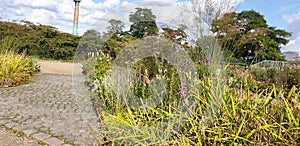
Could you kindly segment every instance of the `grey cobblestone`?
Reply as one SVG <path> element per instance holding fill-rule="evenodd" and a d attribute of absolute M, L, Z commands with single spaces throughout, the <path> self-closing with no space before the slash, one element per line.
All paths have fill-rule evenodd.
<path fill-rule="evenodd" d="M 45 142 L 45 143 L 51 146 L 56 146 L 60 145 L 64 143 L 65 142 L 57 138 L 52 137 L 43 141 Z"/>
<path fill-rule="evenodd" d="M 18 124 L 14 122 L 11 122 L 4 125 L 8 128 L 12 128 L 18 125 Z"/>
<path fill-rule="evenodd" d="M 60 75 L 44 74 L 39 74 L 34 77 L 34 79 L 32 83 L 15 87 L 7 88 L 0 88 L 0 124 L 5 124 L 6 127 L 10 128 L 14 128 L 18 131 L 22 131 L 27 135 L 38 136 L 38 131 L 53 137 L 63 137 L 68 141 L 76 145 L 94 145 L 95 140 L 89 138 L 89 131 L 96 131 L 98 126 L 97 118 L 83 84 L 83 77 L 81 76 Z M 91 126 L 95 129 L 90 129 Z"/>
<path fill-rule="evenodd" d="M 61 146 L 73 146 L 69 144 L 68 144 L 64 144 Z"/>
<path fill-rule="evenodd" d="M 38 140 L 42 141 L 46 139 L 52 137 L 50 135 L 43 133 L 39 132 L 41 133 L 36 133 L 32 135 L 32 137 Z"/>
<path fill-rule="evenodd" d="M 37 130 L 33 129 L 27 129 L 22 132 L 24 132 L 26 136 L 29 136 L 38 132 Z"/>
<path fill-rule="evenodd" d="M 7 129 L 3 127 L 0 127 L 0 145 L 3 146 L 39 146 L 38 142 L 35 141 L 29 138 L 25 137 L 19 137 L 14 133 L 10 133 L 12 132 L 7 131 Z"/>
<path fill-rule="evenodd" d="M 30 125 L 25 125 L 19 124 L 21 125 L 17 125 L 17 126 L 12 129 L 14 129 L 18 131 L 22 131 L 28 128 L 29 126 Z"/>

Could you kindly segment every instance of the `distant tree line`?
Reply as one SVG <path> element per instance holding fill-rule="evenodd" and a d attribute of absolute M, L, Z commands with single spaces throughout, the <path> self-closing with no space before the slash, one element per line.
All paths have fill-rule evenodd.
<path fill-rule="evenodd" d="M 0 38 L 1 44 L 9 44 L 6 49 L 2 49 L 2 51 L 10 50 L 19 53 L 26 53 L 27 55 L 34 56 L 45 59 L 71 60 L 74 58 L 75 50 L 79 42 L 80 37 L 67 33 L 61 32 L 56 28 L 50 25 L 34 24 L 31 22 L 25 20 L 18 22 L 8 22 L 0 21 Z"/>
<path fill-rule="evenodd" d="M 211 31 L 215 34 L 214 38 L 217 39 L 227 62 L 242 62 L 247 64 L 251 64 L 265 60 L 276 60 L 285 61 L 284 57 L 280 55 L 280 49 L 282 45 L 286 45 L 289 41 L 287 38 L 291 36 L 291 33 L 272 26 L 269 26 L 263 16 L 257 12 L 252 10 L 246 10 L 239 13 L 235 12 L 225 13 L 222 17 L 211 20 Z M 83 51 L 95 51 L 100 50 L 105 53 L 107 53 L 114 58 L 119 51 L 130 42 L 136 39 L 139 39 L 148 36 L 156 36 L 160 35 L 165 37 L 170 40 L 183 46 L 195 62 L 201 62 L 205 57 L 203 54 L 203 49 L 208 49 L 204 46 L 198 45 L 197 44 L 191 47 L 190 42 L 186 41 L 187 35 L 186 36 L 184 24 L 177 29 L 173 29 L 167 26 L 162 26 L 162 30 L 159 31 L 156 21 L 156 16 L 151 11 L 151 9 L 143 8 L 136 8 L 136 11 L 129 16 L 129 20 L 131 24 L 129 31 L 123 31 L 124 25 L 122 21 L 113 19 L 108 22 L 111 25 L 107 27 L 107 32 L 97 32 L 97 30 L 89 30 L 84 33 L 81 43 L 78 47 Z M 208 37 L 204 37 L 202 38 L 197 38 L 198 43 L 200 43 Z"/>

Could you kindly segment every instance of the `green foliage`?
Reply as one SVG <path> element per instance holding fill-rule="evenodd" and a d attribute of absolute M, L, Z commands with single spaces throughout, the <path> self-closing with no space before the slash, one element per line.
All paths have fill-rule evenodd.
<path fill-rule="evenodd" d="M 114 34 L 108 38 L 102 47 L 101 50 L 103 53 L 108 54 L 113 58 L 115 58 L 120 51 L 131 42 L 135 39 L 130 35 L 126 33 L 121 33 L 123 34 Z"/>
<path fill-rule="evenodd" d="M 132 24 L 129 31 L 132 35 L 134 37 L 138 38 L 142 38 L 149 35 L 155 36 L 158 35 L 159 30 L 156 24 L 156 16 L 152 14 L 152 13 L 151 9 L 143 8 L 136 8 L 136 12 L 132 14 L 130 14 L 129 19 L 130 22 L 132 22 Z"/>
<path fill-rule="evenodd" d="M 6 37 L 2 39 L 0 43 L 0 53 L 3 53 L 9 50 L 10 51 L 16 51 L 17 49 L 19 44 L 17 43 L 15 38 L 11 37 Z"/>
<path fill-rule="evenodd" d="M 81 39 L 79 44 L 78 45 L 76 52 L 77 57 L 80 57 L 77 55 L 83 55 L 85 56 L 80 56 L 85 59 L 88 57 L 87 54 L 87 53 L 92 52 L 96 52 L 102 48 L 104 41 L 102 37 L 101 39 L 101 34 L 97 31 L 93 29 L 85 31 Z"/>
<path fill-rule="evenodd" d="M 296 145 L 300 142 L 298 137 L 299 131 L 295 129 L 299 129 L 299 96 L 293 89 L 289 92 L 289 96 L 284 96 L 280 93 L 281 91 L 271 87 L 264 91 L 255 93 L 251 93 L 247 88 L 241 89 L 232 89 L 226 88 L 224 97 L 220 108 L 216 117 L 210 121 L 210 125 L 203 127 L 199 127 L 201 124 L 201 119 L 202 113 L 197 113 L 198 116 L 190 120 L 190 127 L 186 127 L 186 131 L 182 133 L 178 134 L 179 140 L 174 139 L 173 142 L 179 144 L 185 143 L 189 145 L 195 145 L 199 144 L 206 145 L 234 145 L 238 144 L 245 145 L 259 144 L 260 145 L 281 144 Z M 267 94 L 261 94 L 265 92 Z"/>
<path fill-rule="evenodd" d="M 5 53 L 1 53 L 0 56 L 0 87 L 9 87 L 18 85 L 24 83 L 29 79 L 31 78 L 34 73 L 38 71 L 38 69 L 37 67 L 32 60 L 28 58 L 24 55 L 18 55 L 11 52 L 7 52 Z"/>
<path fill-rule="evenodd" d="M 112 19 L 107 22 L 111 25 L 107 27 L 108 31 L 108 33 L 112 34 L 117 33 L 115 34 L 120 34 L 122 32 L 122 28 L 123 29 L 125 24 L 121 21 L 120 20 Z"/>
<path fill-rule="evenodd" d="M 255 80 L 260 82 L 263 85 L 269 85 L 269 86 L 273 84 L 278 88 L 283 89 L 285 92 L 289 91 L 294 85 L 296 88 L 300 88 L 300 78 L 299 73 L 300 75 L 300 70 L 299 68 L 295 68 L 288 65 L 283 68 L 284 69 L 268 68 L 264 68 L 256 67 L 251 69 L 251 73 L 252 73 Z"/>
<path fill-rule="evenodd" d="M 187 44 L 185 44 L 187 41 L 187 35 L 184 30 L 183 28 L 179 28 L 175 30 L 170 28 L 167 26 L 162 26 L 162 28 L 163 32 L 161 33 L 162 35 L 163 36 L 169 40 L 171 40 L 171 41 L 180 45 L 183 43 L 187 48 Z"/>
<path fill-rule="evenodd" d="M 150 93 L 157 92 L 152 90 L 150 86 L 150 80 L 164 80 L 166 84 L 165 87 L 167 91 L 167 96 L 163 103 L 161 103 L 161 108 L 167 110 L 171 102 L 179 98 L 179 95 L 177 94 L 180 81 L 175 69 L 172 65 L 168 65 L 167 61 L 161 58 L 149 57 L 141 60 L 135 63 L 131 68 L 136 79 L 132 88 L 135 97 L 144 99 L 149 97 Z M 111 82 L 109 77 L 112 69 L 113 64 L 112 63 L 114 58 L 113 58 L 108 54 L 101 53 L 97 58 L 90 58 L 84 65 L 84 73 L 88 76 L 87 83 L 96 93 L 100 103 L 105 103 L 104 105 L 107 110 L 117 114 L 121 111 L 126 111 L 126 106 L 119 103 L 118 102 L 119 99 L 113 91 L 115 88 L 111 86 Z"/>
<path fill-rule="evenodd" d="M 300 143 L 299 134 L 300 105 L 299 95 L 294 86 L 285 96 L 282 90 L 269 86 L 264 90 L 257 92 L 251 92 L 250 87 L 252 87 L 247 85 L 251 80 L 246 79 L 243 86 L 236 88 L 231 88 L 227 85 L 225 86 L 224 95 L 221 102 L 217 109 L 216 114 L 212 117 L 207 115 L 205 111 L 211 103 L 210 98 L 214 93 L 209 78 L 203 80 L 199 80 L 202 93 L 195 93 L 198 100 L 198 109 L 193 113 L 193 117 L 188 119 L 188 123 L 184 125 L 177 131 L 174 129 L 163 129 L 166 131 L 172 130 L 174 135 L 165 139 L 165 137 L 156 137 L 155 132 L 159 132 L 161 127 L 157 127 L 156 131 L 149 131 L 152 129 L 138 129 L 142 125 L 146 125 L 150 126 L 167 117 L 177 117 L 167 110 L 157 109 L 153 109 L 145 113 L 144 111 L 135 111 L 128 109 L 112 112 L 113 116 L 102 113 L 102 124 L 112 129 L 112 131 L 107 131 L 107 129 L 102 129 L 106 136 L 116 136 L 119 130 L 124 130 L 125 134 L 120 136 L 115 139 L 106 139 L 109 141 L 113 141 L 120 144 L 147 144 L 142 140 L 149 139 L 158 142 L 150 144 L 159 145 L 161 144 L 166 145 L 234 145 L 238 144 L 247 145 L 258 144 L 262 145 L 279 144 L 297 145 Z"/>
<path fill-rule="evenodd" d="M 74 55 L 75 49 L 79 42 L 80 37 L 58 31 L 57 28 L 51 26 L 45 25 L 36 25 L 30 22 L 26 21 L 21 21 L 20 23 L 6 22 L 0 21 L 0 41 L 6 42 L 6 48 L 14 51 L 20 54 L 25 52 L 27 55 L 34 56 L 41 58 L 49 59 L 72 60 Z M 14 40 L 14 43 L 9 41 Z"/>
<path fill-rule="evenodd" d="M 212 26 L 212 31 L 216 33 L 219 40 L 224 50 L 230 50 L 227 52 L 231 52 L 233 57 L 239 60 L 241 60 L 247 63 L 251 63 L 258 62 L 264 60 L 286 60 L 280 54 L 280 46 L 288 43 L 287 37 L 291 36 L 291 33 L 287 32 L 283 30 L 268 26 L 268 25 L 262 15 L 257 12 L 251 10 L 249 11 L 243 11 L 239 13 L 234 12 L 226 13 L 222 18 L 213 21 Z"/>

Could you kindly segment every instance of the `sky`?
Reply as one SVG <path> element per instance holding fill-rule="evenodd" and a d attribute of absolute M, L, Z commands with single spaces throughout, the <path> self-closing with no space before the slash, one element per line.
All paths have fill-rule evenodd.
<path fill-rule="evenodd" d="M 169 23 L 173 23 L 178 16 L 176 15 L 182 15 L 176 7 L 166 7 L 166 3 L 177 4 L 188 4 L 190 0 L 139 0 L 141 1 L 133 0 L 84 0 L 80 3 L 79 28 L 79 35 L 81 35 L 87 30 L 95 26 L 102 26 L 101 20 L 106 20 L 110 18 L 124 19 L 125 22 L 127 18 L 125 15 L 135 7 L 136 7 L 138 2 L 148 6 L 153 6 L 156 15 L 162 20 L 158 21 Z M 74 4 L 73 0 L 0 0 L 0 20 L 8 21 L 21 20 L 27 20 L 36 23 L 55 26 L 57 28 L 61 31 L 72 33 L 73 22 Z M 235 7 L 237 12 L 241 12 L 243 10 L 249 10 L 253 9 L 263 15 L 269 25 L 281 29 L 285 30 L 292 33 L 292 35 L 289 39 L 290 41 L 287 45 L 282 47 L 282 51 L 300 51 L 300 27 L 298 27 L 300 23 L 300 0 L 231 0 L 231 6 Z M 212 0 L 221 2 L 224 0 Z"/>

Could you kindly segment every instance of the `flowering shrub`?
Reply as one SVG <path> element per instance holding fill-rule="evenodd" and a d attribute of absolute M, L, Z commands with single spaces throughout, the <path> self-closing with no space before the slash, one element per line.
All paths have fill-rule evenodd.
<path fill-rule="evenodd" d="M 186 90 L 184 86 L 181 87 L 181 82 L 176 70 L 173 65 L 168 64 L 168 61 L 160 57 L 147 57 L 140 60 L 131 65 L 130 69 L 132 70 L 131 74 L 127 74 L 126 72 L 122 72 L 123 76 L 132 75 L 134 81 L 132 85 L 128 85 L 133 92 L 135 98 L 145 99 L 150 97 L 151 93 L 157 94 L 163 94 L 156 91 L 156 88 L 162 88 L 167 92 L 160 96 L 165 96 L 164 100 L 160 104 L 160 108 L 164 110 L 170 110 L 171 104 L 174 104 L 182 95 L 182 97 L 186 96 Z M 117 63 L 113 58 L 108 55 L 102 53 L 96 58 L 91 58 L 84 63 L 83 67 L 83 71 L 87 78 L 86 84 L 96 93 L 100 102 L 105 104 L 106 109 L 113 113 L 117 113 L 121 111 L 125 112 L 126 106 L 116 102 L 120 98 L 112 91 L 119 87 L 113 87 L 109 85 L 112 79 L 110 79 L 111 73 L 113 69 L 113 62 Z M 145 45 L 145 49 L 149 49 L 154 46 Z M 150 36 L 144 39 L 150 40 L 155 39 Z M 158 82 L 162 82 L 165 84 L 162 85 Z"/>
<path fill-rule="evenodd" d="M 179 129 L 172 129 L 173 135 L 163 141 L 153 133 L 157 133 L 160 131 L 152 131 L 146 128 L 125 133 L 128 127 L 137 128 L 144 126 L 150 126 L 160 121 L 164 121 L 168 117 L 172 117 L 176 116 L 170 111 L 174 109 L 176 105 L 176 99 L 186 96 L 186 87 L 180 83 L 173 67 L 160 58 L 146 58 L 137 62 L 131 67 L 134 71 L 135 79 L 133 85 L 128 84 L 134 91 L 135 98 L 148 98 L 152 92 L 151 84 L 163 79 L 166 81 L 167 97 L 157 107 L 150 110 L 139 110 L 129 109 L 122 103 L 122 99 L 115 93 L 116 88 L 109 83 L 114 80 L 109 79 L 113 65 L 112 61 L 109 56 L 101 55 L 96 60 L 96 67 L 89 72 L 95 84 L 94 88 L 97 94 L 96 102 L 105 103 L 104 107 L 98 107 L 99 112 L 103 108 L 110 112 L 111 116 L 101 112 L 102 121 L 101 124 L 111 128 L 112 132 L 105 129 L 100 129 L 104 134 L 103 136 L 107 138 L 107 142 L 125 142 L 118 139 L 108 139 L 112 136 L 115 137 L 119 131 L 126 130 L 116 138 L 122 138 L 129 143 L 150 144 L 138 139 L 155 139 L 153 145 L 158 145 L 162 143 L 165 145 L 194 145 L 235 144 L 250 145 L 254 144 L 267 145 L 276 143 L 280 144 L 295 145 L 300 144 L 299 133 L 300 105 L 298 89 L 296 84 L 289 90 L 284 91 L 279 87 L 271 86 L 272 78 L 288 70 L 263 69 L 259 69 L 246 70 L 242 67 L 228 65 L 226 71 L 228 78 L 227 83 L 221 91 L 223 95 L 219 102 L 212 102 L 212 96 L 216 95 L 212 81 L 212 77 L 208 75 L 209 71 L 209 65 L 202 63 L 197 64 L 199 77 L 198 81 L 201 92 L 195 92 L 197 108 L 193 113 L 193 117 L 188 119 L 186 124 L 181 125 Z M 214 115 L 212 117 L 204 110 L 211 106 L 216 106 Z M 289 70 L 290 75 L 295 76 L 297 72 Z M 204 123 L 203 119 L 208 119 L 208 124 Z M 160 84 L 153 84 L 159 87 Z M 121 74 L 126 75 L 125 71 Z M 285 92 L 289 94 L 281 94 Z M 265 80 L 270 78 L 271 80 Z"/>
<path fill-rule="evenodd" d="M 299 133 L 299 126 L 300 112 L 299 95 L 295 86 L 290 90 L 288 95 L 284 95 L 280 88 L 272 87 L 262 82 L 255 82 L 250 70 L 245 71 L 241 68 L 235 68 L 231 70 L 228 69 L 228 73 L 233 79 L 233 83 L 224 86 L 224 95 L 221 100 L 219 105 L 214 105 L 219 107 L 216 115 L 212 117 L 206 114 L 204 109 L 210 106 L 210 98 L 215 94 L 211 82 L 211 78 L 206 76 L 202 79 L 199 79 L 201 91 L 200 93 L 196 93 L 198 109 L 193 114 L 193 118 L 188 119 L 188 123 L 177 129 L 171 137 L 165 141 L 164 145 L 206 145 L 221 144 L 219 145 L 236 144 L 250 145 L 254 144 L 267 145 L 276 143 L 280 144 L 295 145 L 300 144 Z M 106 86 L 100 92 L 100 97 L 106 97 L 105 101 L 115 106 L 111 106 L 111 113 L 115 116 L 110 116 L 102 114 L 103 120 L 102 124 L 113 127 L 124 127 L 124 129 L 117 129 L 109 132 L 116 132 L 120 130 L 127 130 L 124 125 L 137 128 L 142 125 L 151 125 L 164 119 L 169 116 L 174 116 L 169 111 L 161 109 L 146 111 L 134 111 L 128 112 L 124 106 L 120 108 L 121 104 L 118 102 L 119 98 L 112 91 L 110 87 Z M 147 71 L 145 71 L 135 86 L 136 91 L 135 95 L 148 96 L 149 87 L 148 80 L 153 81 L 147 74 Z M 159 141 L 159 137 L 155 137 L 155 135 L 151 135 L 151 131 L 147 131 L 147 129 L 143 129 L 137 133 L 126 133 L 126 140 L 134 143 L 140 140 L 131 137 L 138 137 L 142 135 L 144 139 L 150 137 L 158 140 L 157 143 L 151 143 L 159 145 L 163 141 Z M 169 96 L 185 96 L 185 87 L 173 88 L 178 93 Z M 264 89 L 259 90 L 250 90 L 260 84 L 265 84 Z M 202 119 L 209 119 L 209 124 L 205 126 Z M 109 139 L 108 141 L 120 142 L 117 139 Z M 101 84 L 105 84 L 108 80 L 104 80 Z M 171 104 L 172 109 L 175 105 Z M 106 131 L 105 128 L 100 130 Z"/>

